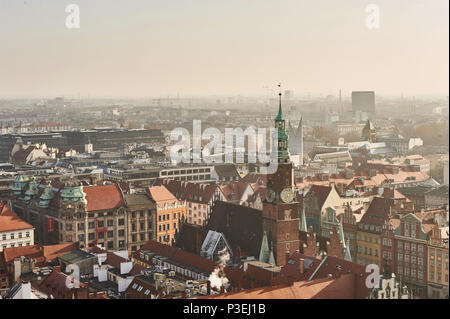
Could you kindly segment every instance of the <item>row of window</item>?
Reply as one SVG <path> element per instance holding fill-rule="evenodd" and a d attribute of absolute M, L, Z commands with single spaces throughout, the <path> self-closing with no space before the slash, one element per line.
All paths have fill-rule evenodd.
<path fill-rule="evenodd" d="M 442 274 L 439 272 L 437 272 L 436 275 L 436 280 L 440 282 L 441 280 L 442 282 Z M 433 271 L 432 270 L 429 274 L 429 278 L 434 281 L 435 279 L 435 272 Z M 445 281 L 448 285 L 449 281 L 449 275 L 447 274 L 445 274 Z"/>
<path fill-rule="evenodd" d="M 398 253 L 398 262 L 400 263 L 404 261 L 406 263 L 408 263 L 420 265 L 422 266 L 423 264 L 423 258 L 421 257 L 411 256 L 407 254 Z"/>
<path fill-rule="evenodd" d="M 158 221 L 166 221 L 170 220 L 170 213 L 166 213 L 168 214 L 162 214 L 158 216 Z M 180 213 L 178 212 L 174 212 L 173 215 L 173 219 L 178 219 L 176 218 L 180 217 Z"/>
<path fill-rule="evenodd" d="M 140 233 L 139 236 L 139 241 L 144 241 L 146 240 L 145 235 L 145 233 Z M 132 237 L 132 243 L 137 242 L 137 234 L 133 234 Z M 148 233 L 148 237 L 151 238 L 152 238 L 152 233 Z"/>
<path fill-rule="evenodd" d="M 23 238 L 29 238 L 30 236 L 30 232 L 28 231 L 26 231 L 24 235 L 23 232 L 19 232 L 17 233 L 17 237 L 18 239 Z M 10 233 L 9 239 L 15 239 L 15 233 Z M 7 240 L 7 234 L 2 234 L 2 240 Z"/>
<path fill-rule="evenodd" d="M 440 261 L 439 260 L 436 264 L 438 269 L 441 269 L 442 267 L 442 262 Z M 430 264 L 433 268 L 435 265 L 435 261 L 431 259 L 430 260 Z M 447 261 L 445 264 L 445 269 L 448 270 L 449 270 L 449 264 Z"/>
<path fill-rule="evenodd" d="M 191 174 L 202 173 L 207 173 L 211 171 L 211 169 L 210 169 L 204 168 L 206 169 L 191 169 L 183 170 L 165 171 L 161 171 L 161 175 L 163 176 L 170 175 Z"/>
<path fill-rule="evenodd" d="M 360 234 L 359 233 L 357 238 L 358 240 L 367 242 L 372 243 L 372 242 L 377 244 L 378 242 L 379 244 L 379 241 L 377 237 L 365 236 L 364 234 L 364 236 Z"/>
<path fill-rule="evenodd" d="M 405 249 L 403 250 L 415 252 L 417 251 L 421 254 L 424 250 L 424 245 L 422 244 L 418 244 L 406 242 L 399 241 L 398 244 L 398 249 L 400 250 Z"/>
<path fill-rule="evenodd" d="M 436 254 L 438 258 L 442 257 L 442 251 L 438 249 Z M 434 259 L 435 254 L 435 250 L 434 249 L 430 249 L 430 257 L 431 255 Z M 449 254 L 447 251 L 445 254 L 445 259 L 449 260 Z"/>
<path fill-rule="evenodd" d="M 411 269 L 407 267 L 403 268 L 402 266 L 399 266 L 397 270 L 398 275 L 399 275 L 405 278 L 411 277 L 412 281 L 413 279 L 414 281 L 417 276 L 418 281 L 422 282 L 424 278 L 424 272 L 422 271 L 417 271 L 415 268 L 411 268 Z"/>
<path fill-rule="evenodd" d="M 85 225 L 86 224 L 82 222 L 77 224 L 77 230 L 80 231 L 84 231 Z M 92 222 L 88 222 L 88 229 L 95 229 L 96 227 L 96 222 L 94 221 L 90 221 Z M 113 219 L 109 219 L 106 224 L 108 228 L 109 227 L 113 227 L 114 225 L 114 221 Z M 100 220 L 98 220 L 97 223 L 99 228 L 101 228 L 105 227 L 105 225 L 104 221 Z M 122 218 L 123 219 L 118 219 L 118 226 L 124 226 L 125 222 L 126 221 Z M 66 230 L 72 230 L 72 225 L 70 224 L 66 224 Z"/>
<path fill-rule="evenodd" d="M 372 248 L 364 247 L 364 254 L 366 255 L 373 256 L 371 255 L 378 257 L 378 249 L 376 249 L 372 250 Z M 362 254 L 362 247 L 360 246 L 358 246 L 358 253 Z"/>
<path fill-rule="evenodd" d="M 104 239 L 106 234 L 107 239 L 108 238 L 113 238 L 114 236 L 114 231 L 109 231 L 105 233 L 102 232 L 98 233 L 98 238 L 100 239 Z M 90 232 L 92 233 L 88 233 L 88 241 L 92 241 L 96 239 L 96 233 L 94 232 Z M 78 237 L 78 241 L 83 242 L 85 241 L 85 235 L 83 234 L 79 234 Z M 121 229 L 123 230 L 118 230 L 118 236 L 120 237 L 124 237 L 125 235 L 125 230 Z M 67 240 L 70 241 L 72 240 Z"/>
<path fill-rule="evenodd" d="M 139 224 L 140 228 L 139 229 L 140 231 L 144 231 L 145 229 L 145 224 L 144 222 L 140 222 Z M 137 230 L 136 223 L 132 223 L 131 228 L 132 228 L 131 230 L 132 232 L 136 232 Z M 151 229 L 152 229 L 152 223 L 150 220 L 148 223 L 148 228 Z"/>
<path fill-rule="evenodd" d="M 158 230 L 161 231 L 171 230 L 170 229 L 170 223 L 166 224 L 161 224 L 158 226 Z M 177 230 L 177 223 L 175 223 L 177 222 L 173 223 L 173 229 Z"/>
<path fill-rule="evenodd" d="M 16 247 L 29 246 L 30 244 L 30 242 L 24 242 L 26 243 L 20 242 L 16 243 L 11 243 L 8 245 L 6 244 L 2 245 L 2 250 L 4 250 L 6 248 L 12 247 Z"/>

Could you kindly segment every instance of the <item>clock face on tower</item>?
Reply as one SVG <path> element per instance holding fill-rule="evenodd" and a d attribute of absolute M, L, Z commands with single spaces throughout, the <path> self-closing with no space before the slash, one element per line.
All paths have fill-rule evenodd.
<path fill-rule="evenodd" d="M 272 202 L 275 200 L 276 195 L 275 191 L 270 188 L 268 188 L 266 192 L 266 198 L 267 202 L 271 203 Z"/>
<path fill-rule="evenodd" d="M 291 203 L 294 199 L 294 193 L 291 188 L 284 188 L 280 194 L 280 196 L 281 200 L 285 203 Z"/>

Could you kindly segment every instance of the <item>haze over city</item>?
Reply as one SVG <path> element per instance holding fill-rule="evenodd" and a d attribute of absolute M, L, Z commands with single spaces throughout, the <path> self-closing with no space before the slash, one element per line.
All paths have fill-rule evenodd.
<path fill-rule="evenodd" d="M 445 0 L 275 0 L 63 0 L 0 0 L 0 307 L 12 306 L 14 316 L 63 316 L 67 313 L 32 307 L 17 307 L 10 299 L 88 300 L 93 307 L 96 299 L 122 300 L 97 308 L 103 317 L 117 305 L 130 316 L 181 318 L 219 317 L 280 318 L 286 313 L 304 316 L 309 305 L 313 314 L 326 318 L 349 317 L 352 312 L 360 319 L 376 307 L 362 307 L 363 311 L 335 303 L 323 306 L 306 300 L 346 299 L 363 300 L 390 299 L 403 316 L 426 303 L 414 300 L 449 299 L 449 2 Z M 126 307 L 125 300 L 141 299 L 146 305 Z M 446 307 L 425 307 L 434 316 Z M 83 305 L 83 314 L 96 315 Z M 411 299 L 407 306 L 399 299 Z M 298 304 L 289 299 L 305 299 Z"/>
<path fill-rule="evenodd" d="M 80 29 L 68 29 L 65 25 L 67 1 L 1 0 L 0 5 L 0 97 L 17 98 L 21 97 L 36 98 L 57 96 L 74 97 L 119 97 L 134 98 L 241 94 L 246 95 L 266 95 L 265 87 L 282 81 L 284 86 L 301 94 L 336 94 L 340 89 L 348 95 L 351 90 L 375 90 L 379 95 L 408 96 L 447 96 L 449 83 L 448 0 L 380 0 L 376 2 L 380 9 L 380 29 L 370 29 L 365 26 L 367 1 L 357 0 L 341 1 L 269 0 L 247 1 L 147 1 L 135 0 L 125 4 L 103 0 L 95 1 L 75 1 L 80 9 Z"/>

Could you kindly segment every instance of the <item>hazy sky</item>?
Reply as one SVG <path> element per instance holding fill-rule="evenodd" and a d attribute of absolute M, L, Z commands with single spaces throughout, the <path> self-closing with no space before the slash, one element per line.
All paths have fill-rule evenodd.
<path fill-rule="evenodd" d="M 220 94 L 266 94 L 265 86 L 275 87 L 280 80 L 286 89 L 293 89 L 296 95 L 319 92 L 337 94 L 340 87 L 347 96 L 351 90 L 374 90 L 382 94 L 414 95 L 429 94 L 448 95 L 449 77 L 449 31 L 448 0 L 166 0 L 0 0 L 0 97 L 52 97 L 56 95 L 103 97 L 146 97 L 176 95 L 178 91 L 180 96 Z M 67 29 L 65 7 L 72 2 L 80 6 L 81 29 Z M 370 2 L 380 6 L 380 29 L 368 29 L 365 22 L 367 15 L 365 8 Z"/>

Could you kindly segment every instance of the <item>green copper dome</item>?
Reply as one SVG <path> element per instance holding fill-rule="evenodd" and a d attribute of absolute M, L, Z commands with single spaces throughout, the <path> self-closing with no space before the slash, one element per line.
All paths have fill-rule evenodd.
<path fill-rule="evenodd" d="M 64 188 L 61 193 L 61 199 L 63 203 L 72 202 L 72 203 L 76 203 L 80 201 L 86 204 L 87 204 L 87 200 L 85 198 L 85 194 L 83 191 L 83 187 L 81 184 L 77 183 L 66 183 L 65 187 Z"/>
<path fill-rule="evenodd" d="M 28 175 L 18 175 L 15 179 L 13 183 L 12 190 L 15 196 L 17 197 L 21 195 L 23 191 L 27 184 L 33 177 Z"/>
<path fill-rule="evenodd" d="M 27 201 L 31 200 L 31 199 L 39 194 L 38 184 L 36 181 L 35 177 L 32 177 L 31 180 L 28 185 L 28 188 L 25 193 L 24 199 Z"/>
<path fill-rule="evenodd" d="M 49 206 L 51 200 L 54 198 L 55 194 L 53 191 L 51 184 L 51 182 L 48 182 L 40 198 L 39 204 L 37 204 L 41 207 L 46 208 Z"/>

